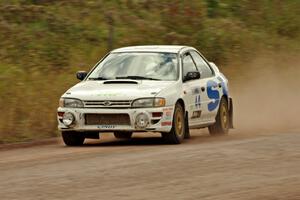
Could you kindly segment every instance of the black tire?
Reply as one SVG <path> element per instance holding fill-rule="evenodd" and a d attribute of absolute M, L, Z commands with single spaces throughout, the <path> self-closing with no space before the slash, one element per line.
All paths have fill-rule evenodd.
<path fill-rule="evenodd" d="M 62 132 L 62 137 L 65 144 L 65 145 L 70 146 L 79 146 L 83 145 L 85 139 L 84 135 L 78 132 L 68 131 L 64 131 L 66 132 Z"/>
<path fill-rule="evenodd" d="M 122 139 L 130 139 L 131 138 L 133 133 L 132 132 L 128 132 L 116 131 L 118 132 L 114 132 L 114 134 L 115 138 Z"/>
<path fill-rule="evenodd" d="M 186 122 L 185 121 L 184 110 L 182 106 L 178 103 L 177 103 L 175 107 L 173 118 L 173 121 L 171 131 L 168 133 L 162 133 L 162 137 L 166 140 L 167 143 L 174 144 L 179 144 L 184 140 L 185 134 L 185 126 Z"/>
<path fill-rule="evenodd" d="M 188 114 L 186 111 L 185 118 L 185 128 L 184 139 L 189 139 L 190 137 L 189 123 L 188 120 Z"/>
<path fill-rule="evenodd" d="M 228 103 L 227 101 L 223 96 L 222 99 L 221 99 L 218 111 L 215 124 L 212 125 L 208 127 L 210 135 L 223 135 L 228 134 L 229 130 L 230 121 L 230 117 L 228 107 Z"/>

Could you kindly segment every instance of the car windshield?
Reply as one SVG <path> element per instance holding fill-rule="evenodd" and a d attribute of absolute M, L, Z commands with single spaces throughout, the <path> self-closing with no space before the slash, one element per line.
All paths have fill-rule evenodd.
<path fill-rule="evenodd" d="M 149 80 L 157 80 L 170 81 L 178 79 L 178 63 L 177 54 L 173 53 L 168 53 L 128 52 L 122 53 L 112 53 L 106 57 L 103 61 L 99 63 L 89 76 L 87 80 L 100 80 L 123 79 Z"/>

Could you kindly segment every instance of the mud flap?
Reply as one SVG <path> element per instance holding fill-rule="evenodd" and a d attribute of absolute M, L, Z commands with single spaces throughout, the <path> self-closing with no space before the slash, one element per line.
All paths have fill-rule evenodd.
<path fill-rule="evenodd" d="M 233 102 L 232 98 L 229 98 L 229 128 L 233 129 L 234 128 L 233 123 Z"/>

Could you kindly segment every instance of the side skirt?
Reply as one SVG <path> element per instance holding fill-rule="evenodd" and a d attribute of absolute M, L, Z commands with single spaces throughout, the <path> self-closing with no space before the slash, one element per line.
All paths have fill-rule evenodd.
<path fill-rule="evenodd" d="M 194 129 L 205 128 L 215 123 L 215 119 L 214 121 L 205 122 L 200 124 L 194 125 L 190 125 L 189 127 L 190 129 Z"/>

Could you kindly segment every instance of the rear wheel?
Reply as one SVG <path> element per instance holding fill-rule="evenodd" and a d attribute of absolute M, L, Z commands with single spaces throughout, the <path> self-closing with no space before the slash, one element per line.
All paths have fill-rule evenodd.
<path fill-rule="evenodd" d="M 127 132 L 117 131 L 119 132 L 114 132 L 114 136 L 117 138 L 122 139 L 130 139 L 131 138 L 133 133 L 131 132 Z"/>
<path fill-rule="evenodd" d="M 177 103 L 175 107 L 175 109 L 173 119 L 172 128 L 170 132 L 168 133 L 162 133 L 163 138 L 169 143 L 174 144 L 179 144 L 183 141 L 185 134 L 185 126 L 186 124 L 184 114 L 184 110 L 182 106 L 178 103 Z"/>
<path fill-rule="evenodd" d="M 221 100 L 218 112 L 216 118 L 216 123 L 208 127 L 211 135 L 223 135 L 228 133 L 229 129 L 229 125 L 230 119 L 227 100 L 223 97 Z"/>
<path fill-rule="evenodd" d="M 66 132 L 62 132 L 62 136 L 64 143 L 68 146 L 78 146 L 83 145 L 85 139 L 84 135 L 78 132 L 70 131 L 64 131 Z"/>

